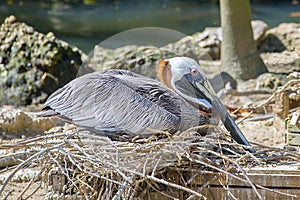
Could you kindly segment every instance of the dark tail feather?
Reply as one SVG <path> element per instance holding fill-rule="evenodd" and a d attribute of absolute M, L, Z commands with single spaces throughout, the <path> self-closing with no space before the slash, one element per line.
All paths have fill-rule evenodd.
<path fill-rule="evenodd" d="M 59 115 L 58 113 L 53 110 L 43 110 L 43 111 L 35 113 L 33 114 L 37 117 L 49 117 Z"/>
<path fill-rule="evenodd" d="M 64 116 L 59 113 L 58 113 L 50 108 L 51 107 L 47 107 L 43 108 L 41 112 L 34 113 L 34 116 L 39 117 L 49 117 L 56 116 L 64 121 L 68 123 L 73 123 L 73 121 L 69 118 Z"/>

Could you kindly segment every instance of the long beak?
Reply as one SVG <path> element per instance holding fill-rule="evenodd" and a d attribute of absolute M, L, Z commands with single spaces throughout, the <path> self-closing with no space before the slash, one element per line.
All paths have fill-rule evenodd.
<path fill-rule="evenodd" d="M 205 111 L 216 113 L 234 140 L 240 144 L 250 146 L 249 142 L 247 140 L 230 115 L 220 101 L 216 96 L 214 91 L 209 83 L 207 79 L 202 80 L 198 82 L 194 82 L 190 81 L 187 77 L 183 76 L 183 78 L 175 83 L 176 89 L 180 91 L 181 95 L 189 101 L 199 106 L 199 108 Z"/>
<path fill-rule="evenodd" d="M 202 84 L 198 82 L 195 83 L 195 84 L 201 93 L 205 94 L 209 94 L 207 95 L 203 95 L 205 96 L 209 99 L 212 105 L 212 109 L 215 109 L 216 112 L 219 116 L 226 129 L 230 132 L 230 134 L 234 140 L 240 144 L 248 146 L 251 146 L 244 135 L 243 134 L 229 114 L 226 109 L 215 94 L 215 93 L 211 86 L 207 80 L 205 80 Z"/>

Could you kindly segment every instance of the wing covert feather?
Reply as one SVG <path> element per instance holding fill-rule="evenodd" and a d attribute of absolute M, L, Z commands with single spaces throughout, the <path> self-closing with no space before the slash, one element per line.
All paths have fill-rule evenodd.
<path fill-rule="evenodd" d="M 95 72 L 78 78 L 72 81 L 68 84 L 51 95 L 45 104 L 60 114 L 72 120 L 75 125 L 91 128 L 101 132 L 123 132 L 134 135 L 137 135 L 148 132 L 147 128 L 158 130 L 176 130 L 180 129 L 181 123 L 182 108 L 191 115 L 199 115 L 195 112 L 191 112 L 191 107 L 180 97 L 169 89 L 162 86 L 160 82 L 126 71 L 118 70 L 110 70 L 108 71 Z"/>

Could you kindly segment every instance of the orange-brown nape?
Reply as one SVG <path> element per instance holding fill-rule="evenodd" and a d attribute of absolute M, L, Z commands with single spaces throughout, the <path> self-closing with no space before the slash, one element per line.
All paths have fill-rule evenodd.
<path fill-rule="evenodd" d="M 172 74 L 171 67 L 168 61 L 162 60 L 161 60 L 156 67 L 157 76 L 163 85 L 175 91 L 173 87 L 172 86 L 171 82 Z M 211 112 L 207 112 L 207 111 L 202 109 L 199 107 L 198 111 L 202 113 L 201 114 L 209 118 L 211 117 Z"/>
<path fill-rule="evenodd" d="M 171 89 L 174 91 L 174 89 L 171 84 L 171 80 L 172 76 L 171 67 L 168 61 L 163 60 L 162 59 L 156 67 L 157 76 L 161 82 L 162 84 Z"/>

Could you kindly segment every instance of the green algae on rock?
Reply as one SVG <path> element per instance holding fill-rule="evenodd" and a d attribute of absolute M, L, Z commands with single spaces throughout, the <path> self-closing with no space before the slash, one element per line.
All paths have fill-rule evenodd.
<path fill-rule="evenodd" d="M 77 72 L 82 62 L 81 58 L 82 53 L 78 48 L 70 46 L 70 45 L 56 38 L 52 32 L 45 35 L 34 30 L 34 28 L 27 25 L 25 23 L 17 22 L 15 16 L 9 16 L 0 27 L 0 104 L 21 105 L 25 105 L 42 102 L 54 91 L 76 77 Z"/>

